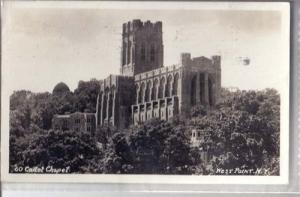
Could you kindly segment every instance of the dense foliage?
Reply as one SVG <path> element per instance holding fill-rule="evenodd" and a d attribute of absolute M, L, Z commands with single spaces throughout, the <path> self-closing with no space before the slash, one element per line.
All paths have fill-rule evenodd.
<path fill-rule="evenodd" d="M 280 113 L 280 98 L 277 92 L 271 88 L 264 91 L 238 91 L 233 93 L 227 92 L 223 93 L 228 96 L 219 104 L 216 109 L 211 111 L 207 116 L 197 116 L 192 118 L 189 122 L 192 128 L 203 130 L 206 135 L 206 140 L 200 146 L 200 148 L 209 152 L 211 156 L 207 170 L 209 174 L 215 174 L 217 168 L 226 169 L 255 169 L 264 168 L 267 174 L 279 174 L 279 155 Z"/>
<path fill-rule="evenodd" d="M 15 172 L 19 167 L 23 167 L 23 172 L 29 172 L 28 169 L 43 168 L 45 173 L 47 168 L 51 167 L 53 169 L 65 169 L 68 173 L 74 172 L 78 173 L 93 172 L 94 169 L 99 169 L 98 165 L 99 161 L 102 157 L 101 149 L 97 147 L 95 142 L 88 133 L 69 131 L 60 132 L 60 131 L 48 130 L 50 131 L 44 131 L 19 138 L 11 138 L 10 143 L 11 148 L 10 157 L 10 162 L 14 165 L 10 165 L 10 171 Z M 48 173 L 54 173 L 50 171 Z"/>
<path fill-rule="evenodd" d="M 54 89 L 52 94 L 47 92 L 45 93 L 33 93 L 29 91 L 22 90 L 20 91 L 16 91 L 11 95 L 10 100 L 10 111 L 11 115 L 10 118 L 11 122 L 10 123 L 12 127 L 22 127 L 21 130 L 23 129 L 27 130 L 30 125 L 35 125 L 43 129 L 51 129 L 51 121 L 54 114 L 63 114 L 67 112 L 73 112 L 78 111 L 82 112 L 86 111 L 91 112 L 96 112 L 96 104 L 97 96 L 99 92 L 100 88 L 100 82 L 93 79 L 87 82 L 79 81 L 78 86 L 74 91 L 74 93 L 69 91 L 69 88 L 65 84 L 61 83 L 57 84 Z"/>
<path fill-rule="evenodd" d="M 107 173 L 120 173 L 151 174 L 193 174 L 192 167 L 199 164 L 200 160 L 196 162 L 192 156 L 192 150 L 189 144 L 189 138 L 184 135 L 183 127 L 174 127 L 169 123 L 155 119 L 154 119 L 138 127 L 131 128 L 127 133 L 122 132 L 116 133 L 112 136 L 107 149 L 103 165 L 105 167 L 104 171 Z"/>
<path fill-rule="evenodd" d="M 51 121 L 53 114 L 58 113 L 88 110 L 94 112 L 100 82 L 93 80 L 89 82 L 79 82 L 78 88 L 73 92 L 67 92 L 59 96 L 48 93 L 35 94 L 27 91 L 18 91 L 11 96 L 10 109 L 10 171 L 14 172 L 14 166 L 53 166 L 57 168 L 65 168 L 69 166 L 72 173 L 104 173 L 145 174 L 223 174 L 217 169 L 231 169 L 248 170 L 253 169 L 252 175 L 257 169 L 264 169 L 264 174 L 273 175 L 279 175 L 280 97 L 276 90 L 268 89 L 261 91 L 241 91 L 231 92 L 225 89 L 222 90 L 221 102 L 215 107 L 209 110 L 201 105 L 193 107 L 190 118 L 176 117 L 171 122 L 167 122 L 154 119 L 139 126 L 135 126 L 123 131 L 119 131 L 115 128 L 106 126 L 98 129 L 95 137 L 91 138 L 89 134 L 71 131 L 64 132 L 51 130 Z M 196 147 L 191 146 L 190 139 L 192 130 L 200 131 L 204 139 Z M 206 160 L 199 155 L 207 153 Z"/>
<path fill-rule="evenodd" d="M 45 93 L 31 93 L 33 92 L 23 90 L 14 92 L 10 97 L 10 166 L 29 164 L 24 161 L 26 157 L 30 157 L 30 151 L 38 151 L 33 149 L 42 137 L 47 140 L 50 137 L 48 133 L 51 128 L 52 119 L 54 114 L 63 114 L 67 112 L 84 111 L 96 112 L 96 99 L 95 95 L 97 95 L 100 88 L 100 82 L 96 80 L 92 80 L 87 82 L 80 81 L 77 88 L 72 92 L 70 92 L 68 87 L 64 83 L 60 83 L 55 86 L 52 94 L 47 92 Z M 45 148 L 52 145 L 50 144 L 44 144 Z M 81 142 L 81 138 L 77 136 L 79 142 Z M 88 143 L 94 144 L 96 142 L 92 141 Z M 58 134 L 60 132 L 52 131 L 53 132 Z M 72 146 L 77 146 L 76 144 L 72 144 Z M 73 133 L 75 138 L 76 138 L 75 133 Z M 80 103 L 86 103 L 83 105 Z M 51 140 L 47 141 L 51 143 Z M 39 164 L 35 163 L 33 164 L 37 165 Z"/>

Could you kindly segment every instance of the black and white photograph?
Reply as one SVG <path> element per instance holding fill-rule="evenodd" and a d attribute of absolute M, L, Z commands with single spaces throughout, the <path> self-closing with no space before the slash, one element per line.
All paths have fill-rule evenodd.
<path fill-rule="evenodd" d="M 168 180 L 172 182 L 190 180 L 212 180 L 217 177 L 227 179 L 241 177 L 234 181 L 259 183 L 251 177 L 268 177 L 278 181 L 283 177 L 287 180 L 288 153 L 289 81 L 289 4 L 283 3 L 183 2 L 55 2 L 15 2 L 3 4 L 2 33 L 2 117 L 1 132 L 2 148 L 1 152 L 2 174 L 9 180 L 19 181 L 24 177 L 55 177 L 56 181 L 76 174 L 75 180 L 85 181 L 84 175 L 91 175 L 102 182 L 110 181 L 110 177 L 115 177 L 115 181 L 137 178 L 147 180 Z"/>

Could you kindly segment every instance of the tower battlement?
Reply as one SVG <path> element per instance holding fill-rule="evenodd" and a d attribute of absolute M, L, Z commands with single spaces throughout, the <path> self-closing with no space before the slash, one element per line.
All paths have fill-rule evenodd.
<path fill-rule="evenodd" d="M 221 56 L 216 55 L 209 57 L 200 56 L 198 57 L 192 57 L 190 53 L 181 53 L 179 64 L 163 67 L 163 42 L 162 21 L 152 22 L 148 20 L 144 22 L 140 20 L 133 20 L 123 24 L 122 29 L 122 38 L 120 75 L 111 75 L 107 78 L 103 80 L 97 100 L 97 109 L 96 118 L 97 126 L 102 126 L 106 124 L 115 126 L 119 128 L 125 128 L 132 124 L 137 125 L 153 118 L 158 118 L 166 121 L 171 120 L 179 114 L 185 117 L 189 117 L 191 108 L 197 105 L 201 105 L 209 109 L 217 104 L 220 97 L 221 81 Z"/>
<path fill-rule="evenodd" d="M 128 21 L 127 23 L 123 23 L 123 32 L 122 30 L 123 35 L 128 34 L 133 32 L 142 31 L 148 31 L 152 29 L 152 31 L 157 32 L 162 32 L 162 23 L 161 21 L 155 22 L 154 23 L 148 20 L 144 22 L 138 19 L 134 19 L 136 20 Z"/>
<path fill-rule="evenodd" d="M 148 21 L 143 22 L 140 20 L 134 20 L 123 24 L 122 42 L 121 61 L 121 68 L 120 70 L 122 75 L 133 76 L 140 73 L 145 72 L 162 67 L 163 63 L 163 49 L 162 26 L 162 22 L 159 21 L 154 23 L 148 20 Z"/>

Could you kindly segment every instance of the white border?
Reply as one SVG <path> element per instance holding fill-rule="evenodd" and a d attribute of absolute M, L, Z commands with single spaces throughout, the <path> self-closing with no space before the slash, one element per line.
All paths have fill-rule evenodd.
<path fill-rule="evenodd" d="M 1 104 L 2 108 L 1 115 L 1 147 L 2 151 L 1 158 L 1 180 L 5 182 L 57 182 L 80 183 L 150 183 L 155 184 L 159 183 L 164 184 L 267 184 L 288 184 L 289 148 L 289 66 L 286 69 L 287 78 L 282 82 L 286 85 L 285 91 L 281 93 L 281 110 L 280 123 L 281 127 L 280 138 L 280 176 L 206 176 L 184 175 L 121 175 L 73 174 L 69 175 L 57 174 L 8 174 L 8 156 L 9 130 L 9 95 L 6 86 L 6 71 L 4 65 L 2 65 L 2 84 Z M 6 2 L 2 3 L 2 18 L 7 8 L 12 7 L 49 8 L 96 9 L 159 9 L 178 10 L 182 9 L 203 10 L 211 9 L 216 10 L 222 10 L 226 9 L 237 10 L 268 10 L 281 11 L 282 15 L 282 42 L 284 60 L 283 65 L 290 65 L 290 7 L 289 3 L 267 2 L 245 2 L 241 3 L 235 2 L 228 3 L 220 2 L 216 3 L 208 2 L 122 2 L 115 1 L 111 2 L 80 2 L 76 1 L 60 2 L 57 1 L 53 2 L 48 1 L 44 2 L 40 1 L 32 2 L 24 1 Z"/>

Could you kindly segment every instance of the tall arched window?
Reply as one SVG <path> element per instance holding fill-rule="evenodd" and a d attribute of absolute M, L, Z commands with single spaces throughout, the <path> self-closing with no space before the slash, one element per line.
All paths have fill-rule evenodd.
<path fill-rule="evenodd" d="M 208 91 L 209 105 L 212 106 L 213 104 L 213 83 L 210 76 L 209 78 L 208 76 Z"/>
<path fill-rule="evenodd" d="M 163 76 L 160 80 L 159 91 L 158 98 L 163 98 L 164 97 L 164 93 L 165 79 Z"/>
<path fill-rule="evenodd" d="M 201 104 L 204 104 L 205 102 L 205 75 L 204 73 L 200 73 L 200 100 Z"/>
<path fill-rule="evenodd" d="M 148 81 L 147 84 L 146 88 L 145 92 L 146 90 L 145 95 L 145 101 L 148 102 L 151 100 L 151 81 Z"/>
<path fill-rule="evenodd" d="M 123 48 L 122 61 L 122 65 L 125 65 L 126 63 L 126 55 L 127 45 L 124 41 L 123 44 Z"/>
<path fill-rule="evenodd" d="M 131 61 L 131 41 L 128 41 L 128 50 L 127 59 L 127 63 L 128 65 Z"/>
<path fill-rule="evenodd" d="M 142 43 L 141 48 L 141 61 L 144 62 L 146 58 L 146 52 L 145 45 L 146 44 Z"/>
<path fill-rule="evenodd" d="M 140 90 L 139 103 L 144 103 L 145 91 L 145 83 L 142 83 Z"/>
<path fill-rule="evenodd" d="M 157 100 L 158 96 L 158 88 L 159 84 L 158 79 L 155 79 L 153 84 L 152 93 L 152 100 Z"/>
<path fill-rule="evenodd" d="M 139 92 L 139 85 L 136 84 L 135 88 L 136 90 L 136 102 L 134 103 L 138 104 L 139 100 L 140 93 Z"/>
<path fill-rule="evenodd" d="M 170 97 L 172 93 L 172 88 L 171 90 L 172 86 L 171 88 L 172 84 L 171 86 L 172 82 L 172 75 L 169 75 L 167 79 L 167 82 L 165 91 L 165 95 L 166 97 Z"/>
<path fill-rule="evenodd" d="M 135 61 L 135 46 L 133 44 L 132 48 L 131 52 L 132 50 L 132 63 L 136 62 Z"/>
<path fill-rule="evenodd" d="M 155 61 L 155 47 L 152 43 L 150 51 L 150 61 L 153 62 Z"/>
<path fill-rule="evenodd" d="M 191 104 L 192 106 L 196 104 L 196 78 L 198 77 L 194 76 L 193 75 L 191 82 L 191 89 L 190 93 L 192 94 L 190 94 Z"/>
<path fill-rule="evenodd" d="M 174 77 L 173 84 L 173 95 L 178 95 L 178 83 L 179 75 L 177 72 Z"/>
<path fill-rule="evenodd" d="M 108 94 L 109 90 L 110 89 L 106 88 L 104 93 L 103 102 L 103 110 L 102 119 L 105 120 L 103 119 L 107 118 L 107 109 L 108 101 L 107 103 L 108 99 Z"/>
<path fill-rule="evenodd" d="M 114 87 L 112 87 L 112 88 L 108 95 L 109 95 L 108 111 L 108 118 L 111 118 L 113 114 L 112 112 L 113 108 L 113 103 L 114 91 Z"/>
<path fill-rule="evenodd" d="M 97 118 L 97 125 L 101 124 L 100 123 L 101 115 L 101 108 L 102 98 L 103 92 L 102 91 L 98 94 L 97 101 L 97 112 L 96 110 Z"/>

